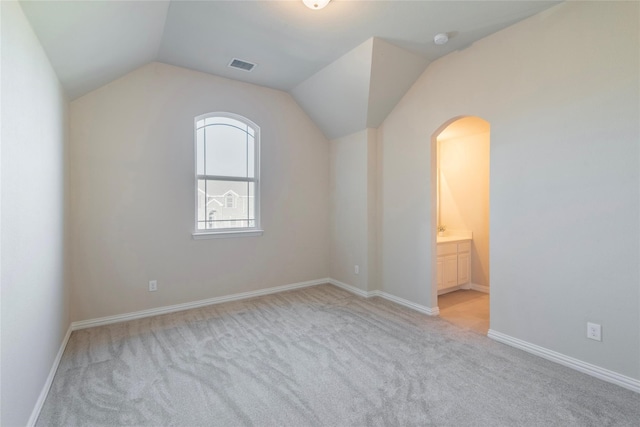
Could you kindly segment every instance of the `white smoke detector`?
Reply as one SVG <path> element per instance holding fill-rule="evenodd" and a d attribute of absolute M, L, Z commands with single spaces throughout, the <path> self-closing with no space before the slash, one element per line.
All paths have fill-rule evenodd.
<path fill-rule="evenodd" d="M 445 33 L 439 33 L 434 36 L 434 43 L 437 45 L 443 45 L 447 43 L 449 39 L 447 34 Z"/>

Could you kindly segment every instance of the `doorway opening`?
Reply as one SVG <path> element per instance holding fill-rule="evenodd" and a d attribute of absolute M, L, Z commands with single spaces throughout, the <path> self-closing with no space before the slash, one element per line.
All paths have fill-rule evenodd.
<path fill-rule="evenodd" d="M 490 283 L 489 260 L 489 201 L 490 124 L 479 117 L 466 116 L 452 119 L 443 125 L 434 135 L 432 142 L 435 153 L 435 192 L 432 196 L 436 209 L 433 227 L 436 232 L 435 255 L 436 279 L 433 284 L 441 317 L 453 323 L 486 335 L 488 331 L 490 319 L 489 300 Z"/>

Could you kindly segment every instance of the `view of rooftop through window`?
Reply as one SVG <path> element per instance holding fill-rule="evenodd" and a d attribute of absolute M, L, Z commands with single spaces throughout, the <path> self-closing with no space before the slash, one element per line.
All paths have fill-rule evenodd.
<path fill-rule="evenodd" d="M 258 184 L 258 176 L 256 164 L 257 152 L 257 131 L 250 124 L 225 114 L 213 114 L 196 118 L 196 163 L 197 185 L 197 208 L 196 231 L 212 230 L 257 228 L 257 211 L 256 207 Z"/>

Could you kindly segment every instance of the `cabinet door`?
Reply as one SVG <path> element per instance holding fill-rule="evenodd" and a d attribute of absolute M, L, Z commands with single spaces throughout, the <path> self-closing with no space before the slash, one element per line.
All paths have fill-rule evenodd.
<path fill-rule="evenodd" d="M 443 278 L 444 274 L 444 257 L 437 257 L 437 289 L 439 290 L 444 288 L 444 282 Z"/>
<path fill-rule="evenodd" d="M 444 257 L 444 268 L 443 287 L 446 288 L 453 287 L 457 285 L 457 269 L 458 259 L 457 255 L 449 255 Z"/>
<path fill-rule="evenodd" d="M 470 282 L 470 252 L 464 253 L 458 253 L 457 276 L 457 285 L 465 284 Z"/>

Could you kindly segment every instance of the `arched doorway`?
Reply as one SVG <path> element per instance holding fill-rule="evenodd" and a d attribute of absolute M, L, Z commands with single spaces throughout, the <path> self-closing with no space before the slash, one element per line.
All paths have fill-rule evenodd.
<path fill-rule="evenodd" d="M 441 317 L 458 325 L 486 335 L 489 328 L 489 296 L 490 286 L 489 263 L 489 201 L 490 124 L 486 121 L 476 116 L 465 116 L 452 119 L 439 128 L 432 138 L 435 155 L 435 186 L 432 185 L 432 202 L 435 202 L 436 211 L 432 226 L 437 230 L 435 246 L 435 264 L 436 276 L 433 284 Z"/>

